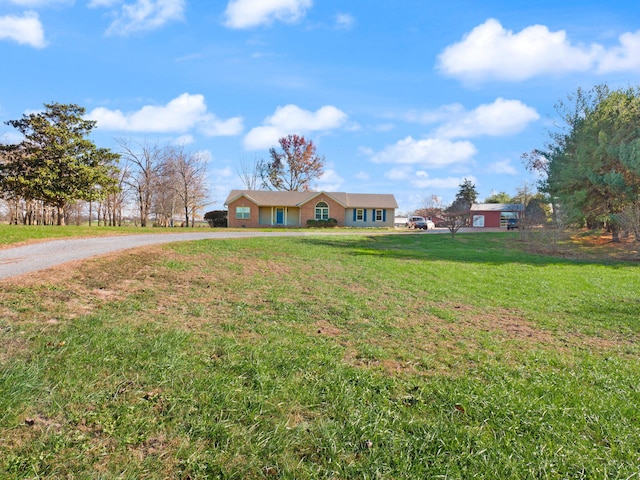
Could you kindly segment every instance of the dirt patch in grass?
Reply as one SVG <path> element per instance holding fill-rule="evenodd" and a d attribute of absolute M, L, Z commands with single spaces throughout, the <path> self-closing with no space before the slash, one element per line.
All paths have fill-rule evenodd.
<path fill-rule="evenodd" d="M 619 242 L 613 242 L 611 234 L 604 232 L 579 231 L 572 234 L 567 234 L 563 240 L 557 242 L 549 240 L 542 232 L 534 232 L 534 235 L 521 240 L 525 250 L 535 254 L 550 255 L 558 257 L 577 260 L 600 261 L 613 261 L 640 262 L 640 243 L 631 235 L 621 237 Z"/>

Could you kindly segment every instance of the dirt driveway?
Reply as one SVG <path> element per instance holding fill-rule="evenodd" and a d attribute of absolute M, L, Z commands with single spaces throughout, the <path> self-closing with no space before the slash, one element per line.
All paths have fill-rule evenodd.
<path fill-rule="evenodd" d="M 241 232 L 204 231 L 196 232 L 128 235 L 54 240 L 14 247 L 0 249 L 0 280 L 38 271 L 69 262 L 129 249 L 155 244 L 208 239 L 219 239 L 295 235 L 312 235 L 306 232 L 261 232 L 255 231 Z"/>
<path fill-rule="evenodd" d="M 250 231 L 214 231 L 207 230 L 176 233 L 121 235 L 112 236 L 68 239 L 48 241 L 20 246 L 0 249 L 0 280 L 9 278 L 46 269 L 69 262 L 81 260 L 118 251 L 131 249 L 149 245 L 185 241 L 208 239 L 218 239 L 291 236 L 346 235 L 361 234 L 370 235 L 375 233 L 365 232 L 333 231 L 329 232 L 307 231 L 275 231 L 263 232 L 254 230 Z M 394 232 L 376 233 L 374 234 L 448 234 L 449 230 L 442 228 L 426 231 L 408 231 L 401 229 Z M 461 229 L 460 233 L 467 232 L 494 231 L 493 229 Z"/>

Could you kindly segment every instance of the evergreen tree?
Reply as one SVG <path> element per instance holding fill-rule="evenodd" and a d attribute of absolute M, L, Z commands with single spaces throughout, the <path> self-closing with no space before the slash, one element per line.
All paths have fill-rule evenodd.
<path fill-rule="evenodd" d="M 38 200 L 57 209 L 57 224 L 64 225 L 64 206 L 79 200 L 100 200 L 117 188 L 114 180 L 118 156 L 106 149 L 100 149 L 87 137 L 95 126 L 95 122 L 83 118 L 86 109 L 77 105 L 69 104 L 47 103 L 43 112 L 25 114 L 22 119 L 6 121 L 6 124 L 13 126 L 23 135 L 23 140 L 17 144 L 3 146 L 4 160 L 0 166 L 0 191 L 30 199 Z"/>

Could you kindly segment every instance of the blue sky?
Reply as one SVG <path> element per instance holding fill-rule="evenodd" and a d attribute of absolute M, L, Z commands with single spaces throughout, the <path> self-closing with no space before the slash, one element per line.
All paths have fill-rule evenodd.
<path fill-rule="evenodd" d="M 326 161 L 325 175 L 317 182 L 316 189 L 362 193 L 394 193 L 404 214 L 422 206 L 425 198 L 433 194 L 450 203 L 465 177 L 475 182 L 481 199 L 501 190 L 513 195 L 523 183 L 535 181 L 522 165 L 521 154 L 544 144 L 545 132 L 555 118 L 554 105 L 579 87 L 588 88 L 606 81 L 612 88 L 640 84 L 640 9 L 636 2 L 573 1 L 421 0 L 338 1 L 330 0 L 0 0 L 0 118 L 3 122 L 41 108 L 44 102 L 76 103 L 86 108 L 88 116 L 98 122 L 92 138 L 98 146 L 116 149 L 118 138 L 182 144 L 208 158 L 211 209 L 221 207 L 230 189 L 243 187 L 239 174 L 241 165 L 268 158 L 268 150 L 282 136 L 296 132 L 314 141 Z M 0 141 L 15 141 L 15 130 L 0 124 Z"/>

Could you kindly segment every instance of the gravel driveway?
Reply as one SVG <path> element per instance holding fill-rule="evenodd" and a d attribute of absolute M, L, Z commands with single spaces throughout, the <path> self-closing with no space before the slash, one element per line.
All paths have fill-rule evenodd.
<path fill-rule="evenodd" d="M 120 235 L 101 237 L 79 238 L 47 241 L 23 246 L 0 249 L 0 280 L 42 270 L 69 262 L 88 258 L 109 253 L 155 244 L 207 239 L 220 239 L 262 237 L 297 236 L 342 235 L 352 235 L 356 232 L 324 232 L 284 231 L 274 232 L 246 231 L 219 231 L 196 231 L 177 233 Z M 431 234 L 449 234 L 448 230 L 444 228 L 439 228 L 434 230 L 417 232 L 398 231 L 394 233 Z M 504 231 L 504 229 L 461 229 L 460 232 L 474 232 Z M 366 235 L 374 234 L 367 231 Z"/>
<path fill-rule="evenodd" d="M 232 232 L 205 231 L 201 232 L 128 235 L 55 240 L 15 247 L 0 249 L 0 280 L 45 269 L 72 261 L 85 259 L 95 256 L 155 244 L 208 239 L 221 239 L 293 235 L 302 236 L 312 234 L 304 232 Z M 319 235 L 316 231 L 313 235 Z"/>

